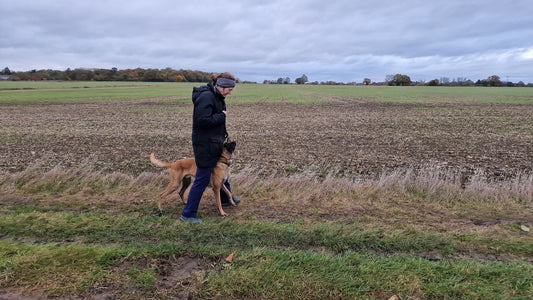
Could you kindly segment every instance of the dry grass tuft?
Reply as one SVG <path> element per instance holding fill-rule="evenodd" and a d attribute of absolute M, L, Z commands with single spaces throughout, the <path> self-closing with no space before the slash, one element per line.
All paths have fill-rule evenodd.
<path fill-rule="evenodd" d="M 518 174 L 515 178 L 498 181 L 489 179 L 484 172 L 478 171 L 472 177 L 469 184 L 466 186 L 466 190 L 472 193 L 499 200 L 504 200 L 510 198 L 524 199 L 527 203 L 531 204 L 533 197 L 533 174 Z"/>
<path fill-rule="evenodd" d="M 62 166 L 56 166 L 49 170 L 44 170 L 38 166 L 31 166 L 25 170 L 15 173 L 10 173 L 6 172 L 0 173 L 0 188 L 6 192 L 13 192 L 17 190 L 33 193 L 53 193 L 74 194 L 82 191 L 87 194 L 120 193 L 127 193 L 157 189 L 165 185 L 168 179 L 166 174 L 161 173 L 159 174 L 147 172 L 142 173 L 136 177 L 132 175 L 119 172 L 106 173 L 105 171 L 95 169 L 89 164 L 76 167 L 67 168 Z"/>
<path fill-rule="evenodd" d="M 319 176 L 311 173 L 299 173 L 284 177 L 280 177 L 276 174 L 265 177 L 261 177 L 258 173 L 250 169 L 245 169 L 232 176 L 232 180 L 238 182 L 242 189 L 252 191 L 259 186 L 274 186 L 278 191 L 270 192 L 286 195 L 285 197 L 301 203 L 315 202 L 320 199 L 330 200 L 334 196 L 338 196 L 339 192 L 356 191 L 398 192 L 404 194 L 414 193 L 424 195 L 429 198 L 443 200 L 453 200 L 459 198 L 482 198 L 486 201 L 514 201 L 519 200 L 524 203 L 533 204 L 533 175 L 519 174 L 516 178 L 500 180 L 492 179 L 480 170 L 466 181 L 463 174 L 459 172 L 432 167 L 420 169 L 402 169 L 384 173 L 375 180 L 364 178 L 350 178 L 336 177 L 334 171 L 327 174 L 323 180 L 319 180 Z"/>
<path fill-rule="evenodd" d="M 460 172 L 431 167 L 418 170 L 410 169 L 383 173 L 376 182 L 371 183 L 381 190 L 396 190 L 404 193 L 415 190 L 430 196 L 436 197 L 440 199 L 453 199 L 457 197 L 479 198 L 483 198 L 489 201 L 496 201 L 519 200 L 531 204 L 533 200 L 533 175 L 528 175 L 520 174 L 513 178 L 498 180 L 490 177 L 482 171 L 476 171 L 473 176 L 467 178 Z"/>
<path fill-rule="evenodd" d="M 487 209 L 491 206 L 503 208 L 509 206 L 524 205 L 529 208 L 533 203 L 533 175 L 520 175 L 513 179 L 497 181 L 490 179 L 481 172 L 476 173 L 465 183 L 460 173 L 436 168 L 427 168 L 418 170 L 409 169 L 383 173 L 378 179 L 335 177 L 335 170 L 324 176 L 316 175 L 310 172 L 282 176 L 278 175 L 263 176 L 261 172 L 253 169 L 244 169 L 232 175 L 231 183 L 238 195 L 246 198 L 248 203 L 256 205 L 260 204 L 269 210 L 286 210 L 297 214 L 304 213 L 322 213 L 342 215 L 349 213 L 383 210 L 383 214 L 393 214 L 394 204 L 402 203 L 404 207 L 446 205 L 475 207 L 484 202 Z M 99 195 L 129 197 L 154 197 L 168 184 L 168 173 L 163 171 L 159 173 L 145 172 L 135 176 L 117 172 L 107 173 L 87 165 L 77 167 L 68 168 L 57 166 L 47 171 L 33 165 L 20 173 L 0 173 L 0 189 L 8 193 L 19 191 L 34 194 L 42 193 L 60 195 L 72 195 L 80 193 L 87 195 Z"/>

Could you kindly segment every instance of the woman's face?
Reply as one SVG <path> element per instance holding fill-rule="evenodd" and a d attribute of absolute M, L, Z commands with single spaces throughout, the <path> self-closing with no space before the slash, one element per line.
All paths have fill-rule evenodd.
<path fill-rule="evenodd" d="M 216 87 L 223 96 L 226 97 L 226 96 L 231 94 L 233 90 L 233 88 L 223 88 L 219 86 L 216 86 Z"/>

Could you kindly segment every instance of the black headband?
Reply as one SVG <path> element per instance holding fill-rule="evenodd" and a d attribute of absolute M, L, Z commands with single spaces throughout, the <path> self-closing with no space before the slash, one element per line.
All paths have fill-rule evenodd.
<path fill-rule="evenodd" d="M 230 88 L 235 87 L 236 84 L 234 80 L 226 78 L 221 77 L 217 79 L 216 84 L 216 85 L 221 87 L 224 88 Z"/>

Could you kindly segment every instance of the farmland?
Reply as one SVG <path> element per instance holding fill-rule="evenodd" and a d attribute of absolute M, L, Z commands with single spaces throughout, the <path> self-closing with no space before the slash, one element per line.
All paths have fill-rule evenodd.
<path fill-rule="evenodd" d="M 533 94 L 529 89 L 438 88 L 350 87 L 316 87 L 243 85 L 228 101 L 230 112 L 228 127 L 231 137 L 240 142 L 236 169 L 250 168 L 267 172 L 310 171 L 321 173 L 333 171 L 348 175 L 365 174 L 380 175 L 383 171 L 422 166 L 442 166 L 449 167 L 469 175 L 479 169 L 491 177 L 511 177 L 521 172 L 531 173 L 533 155 L 531 122 Z M 190 99 L 191 85 L 107 86 L 88 88 L 79 82 L 78 88 L 44 89 L 5 91 L 0 101 L 9 103 L 2 106 L 2 153 L 9 153 L 0 158 L 0 165 L 7 170 L 21 170 L 37 160 L 54 165 L 58 164 L 71 165 L 95 158 L 94 163 L 111 170 L 135 174 L 154 169 L 146 160 L 146 155 L 152 151 L 168 160 L 192 155 L 190 136 L 192 106 Z M 508 96 L 500 91 L 513 92 Z"/>
<path fill-rule="evenodd" d="M 232 187 L 244 204 L 228 210 L 230 218 L 217 217 L 211 194 L 207 191 L 200 207 L 201 225 L 192 227 L 177 220 L 183 205 L 171 196 L 166 200 L 164 217 L 154 217 L 156 196 L 166 185 L 166 173 L 150 164 L 148 157 L 151 152 L 166 161 L 193 156 L 190 140 L 192 106 L 191 83 L 39 82 L 0 82 L 0 296 L 68 296 L 132 298 L 277 298 L 314 299 L 341 298 L 386 299 L 396 293 L 406 299 L 459 298 L 525 298 L 533 287 L 533 239 L 529 230 L 533 224 L 533 88 L 374 87 L 370 86 L 239 85 L 228 99 L 228 132 L 238 145 L 232 168 Z M 233 252 L 237 255 L 231 264 L 222 259 Z M 51 272 L 71 275 L 45 277 Z"/>

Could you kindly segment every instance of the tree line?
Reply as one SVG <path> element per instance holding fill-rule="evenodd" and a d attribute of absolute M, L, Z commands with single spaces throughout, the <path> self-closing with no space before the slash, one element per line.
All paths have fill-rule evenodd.
<path fill-rule="evenodd" d="M 408 75 L 397 74 L 395 75 L 387 75 L 385 79 L 385 84 L 392 86 L 410 86 L 415 85 L 438 86 L 474 86 L 497 87 L 504 87 L 502 86 L 511 87 L 527 87 L 533 87 L 533 83 L 526 84 L 521 81 L 515 83 L 508 81 L 502 81 L 499 75 L 492 75 L 484 79 L 480 79 L 475 82 L 466 78 L 460 77 L 451 80 L 446 77 L 442 77 L 439 79 L 434 79 L 427 82 L 421 81 L 413 82 Z M 365 78 L 363 82 L 364 85 L 368 85 L 371 84 L 371 79 Z"/>
<path fill-rule="evenodd" d="M 389 75 L 386 76 L 384 81 L 380 82 L 374 82 L 369 78 L 364 78 L 363 83 L 350 82 L 348 83 L 331 81 L 319 82 L 318 81 L 310 82 L 305 74 L 295 80 L 295 84 L 327 85 L 378 85 L 401 86 L 474 86 L 497 87 L 533 87 L 533 83 L 526 84 L 521 81 L 515 83 L 508 81 L 502 81 L 498 75 L 492 75 L 485 79 L 480 79 L 475 82 L 463 77 L 458 77 L 451 80 L 446 77 L 442 77 L 439 79 L 433 79 L 428 82 L 422 81 L 412 81 L 408 75 L 401 74 Z M 262 84 L 291 84 L 291 79 L 288 77 L 280 77 L 276 80 L 264 80 Z"/>
<path fill-rule="evenodd" d="M 141 68 L 120 70 L 116 68 L 106 69 L 83 69 L 81 68 L 72 70 L 69 68 L 64 71 L 56 70 L 34 70 L 22 72 L 11 72 L 7 66 L 0 73 L 0 75 L 8 75 L 10 80 L 45 80 L 100 81 L 133 81 L 156 82 L 209 82 L 211 73 L 201 71 L 183 70 L 175 70 L 170 68 L 162 69 L 143 69 Z"/>
<path fill-rule="evenodd" d="M 69 68 L 64 71 L 56 70 L 33 70 L 22 72 L 13 72 L 6 66 L 0 73 L 5 79 L 14 80 L 38 80 L 93 81 L 131 81 L 154 82 L 208 82 L 212 73 L 194 70 L 176 70 L 171 68 L 159 69 L 143 69 L 141 68 L 120 70 L 116 68 L 106 69 L 86 69 L 80 68 L 72 70 Z M 508 87 L 533 87 L 533 83 L 502 81 L 498 75 L 492 75 L 484 79 L 480 79 L 475 82 L 466 78 L 460 77 L 451 80 L 446 77 L 431 80 L 427 82 L 423 81 L 412 81 L 408 75 L 401 74 L 387 75 L 384 82 L 374 82 L 368 78 L 364 78 L 363 83 L 357 83 L 353 82 L 347 83 L 331 81 L 321 82 L 309 82 L 308 77 L 304 74 L 296 79 L 294 83 L 298 84 L 329 85 L 375 85 L 408 86 L 422 85 L 431 86 L 476 86 L 499 87 L 503 86 Z M 264 80 L 263 84 L 291 84 L 291 79 L 288 77 L 280 77 L 276 80 Z M 238 80 L 238 82 L 247 83 L 256 83 L 252 82 L 242 81 Z"/>
<path fill-rule="evenodd" d="M 291 83 L 291 79 L 288 77 L 282 78 L 284 77 L 280 77 L 276 80 L 271 80 L 265 79 L 263 82 L 263 84 L 289 84 Z M 305 84 L 308 82 L 308 78 L 304 73 L 301 77 L 297 78 L 296 77 L 295 83 L 298 84 Z"/>

